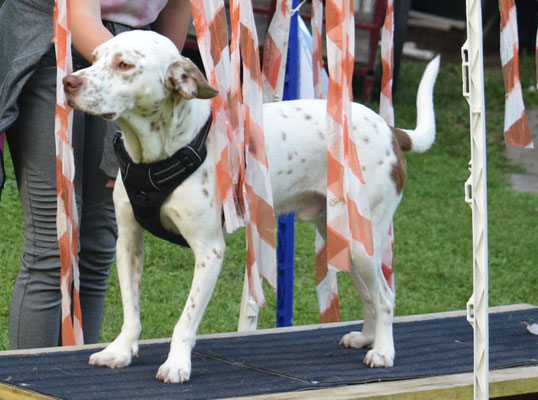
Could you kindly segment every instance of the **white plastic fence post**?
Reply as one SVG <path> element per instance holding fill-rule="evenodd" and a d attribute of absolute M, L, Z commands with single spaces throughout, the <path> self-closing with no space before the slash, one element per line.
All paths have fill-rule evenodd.
<path fill-rule="evenodd" d="M 472 207 L 473 251 L 473 293 L 467 304 L 467 318 L 474 330 L 474 399 L 489 399 L 489 338 L 488 315 L 488 252 L 487 211 L 486 132 L 483 57 L 482 50 L 482 13 L 480 0 L 466 0 L 467 22 L 467 39 L 462 48 L 463 94 L 470 106 L 471 156 L 470 168 L 471 174 L 465 185 L 465 201 Z"/>

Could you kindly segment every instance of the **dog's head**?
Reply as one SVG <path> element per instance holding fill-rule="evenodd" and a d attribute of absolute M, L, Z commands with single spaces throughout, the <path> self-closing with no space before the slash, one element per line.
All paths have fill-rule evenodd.
<path fill-rule="evenodd" d="M 191 60 L 180 55 L 174 44 L 167 38 L 151 31 L 133 31 L 120 34 L 96 48 L 93 54 L 94 60 L 93 65 L 65 77 L 63 83 L 68 105 L 94 115 L 99 115 L 106 119 L 113 120 L 128 112 L 140 115 L 150 115 L 169 99 L 174 100 L 200 98 L 205 99 L 217 96 L 217 91 L 211 87 L 201 72 Z"/>

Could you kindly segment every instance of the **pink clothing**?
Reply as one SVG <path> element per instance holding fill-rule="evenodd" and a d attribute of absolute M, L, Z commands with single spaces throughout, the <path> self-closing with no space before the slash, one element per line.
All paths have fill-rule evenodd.
<path fill-rule="evenodd" d="M 114 22 L 126 25 L 133 28 L 137 28 L 154 22 L 157 17 L 166 4 L 168 0 L 101 0 L 101 16 L 103 20 Z"/>

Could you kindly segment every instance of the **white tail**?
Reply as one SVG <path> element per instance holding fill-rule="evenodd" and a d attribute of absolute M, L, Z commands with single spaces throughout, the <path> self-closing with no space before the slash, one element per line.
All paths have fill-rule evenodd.
<path fill-rule="evenodd" d="M 435 117 L 433 101 L 433 91 L 440 64 L 440 56 L 438 55 L 428 64 L 420 82 L 417 94 L 417 124 L 415 130 L 403 130 L 409 134 L 412 141 L 411 152 L 425 152 L 431 147 L 435 139 Z"/>

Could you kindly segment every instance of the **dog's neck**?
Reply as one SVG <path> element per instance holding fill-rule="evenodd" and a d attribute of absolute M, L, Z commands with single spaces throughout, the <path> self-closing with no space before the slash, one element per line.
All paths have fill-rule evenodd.
<path fill-rule="evenodd" d="M 190 100 L 181 99 L 177 100 L 169 99 L 162 104 L 158 109 L 148 115 L 131 112 L 126 112 L 116 121 L 123 133 L 125 148 L 132 160 L 137 163 L 151 163 L 168 158 L 178 150 L 191 142 L 204 125 L 211 112 L 211 104 L 209 100 L 194 99 Z"/>

